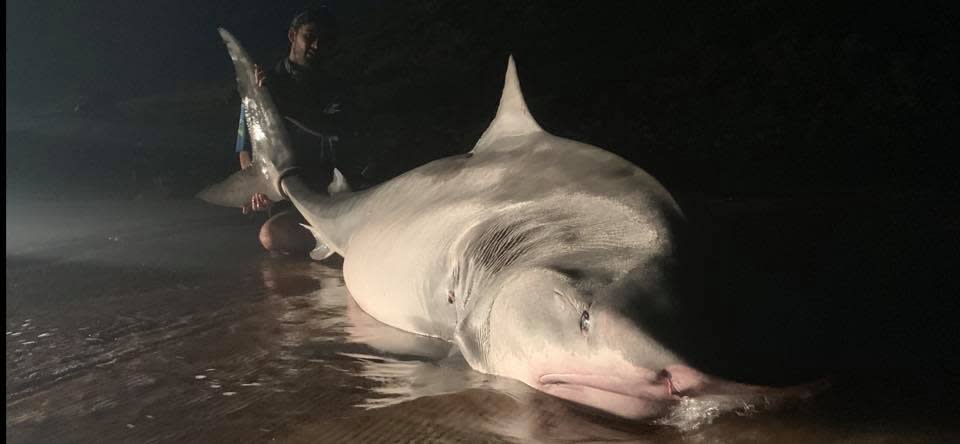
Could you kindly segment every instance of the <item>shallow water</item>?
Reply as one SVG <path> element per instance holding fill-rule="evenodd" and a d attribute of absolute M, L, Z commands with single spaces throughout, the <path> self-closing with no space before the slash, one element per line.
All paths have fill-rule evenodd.
<path fill-rule="evenodd" d="M 955 442 L 960 437 L 952 427 L 922 414 L 890 420 L 890 416 L 873 416 L 869 398 L 843 389 L 813 401 L 766 412 L 741 411 L 716 416 L 710 402 L 682 405 L 668 425 L 622 421 L 591 412 L 535 391 L 518 382 L 474 372 L 443 342 L 406 333 L 378 323 L 352 303 L 336 261 L 322 263 L 264 254 L 256 243 L 257 220 L 195 202 L 7 202 L 6 437 L 10 442 L 604 442 Z"/>

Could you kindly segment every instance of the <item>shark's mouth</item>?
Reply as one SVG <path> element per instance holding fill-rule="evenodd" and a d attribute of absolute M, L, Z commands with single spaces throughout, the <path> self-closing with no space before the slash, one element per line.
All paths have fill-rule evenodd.
<path fill-rule="evenodd" d="M 611 413 L 622 417 L 634 419 L 644 419 L 657 417 L 666 413 L 670 406 L 679 400 L 680 393 L 668 372 L 662 371 L 653 378 L 629 378 L 613 375 L 574 373 L 550 373 L 541 375 L 535 388 L 554 396 Z"/>
<path fill-rule="evenodd" d="M 791 399 L 806 399 L 830 387 L 830 379 L 824 379 L 801 385 L 778 388 L 743 384 L 725 380 L 707 375 L 685 365 L 672 365 L 657 373 L 644 369 L 636 374 L 627 376 L 587 373 L 544 373 L 538 379 L 535 388 L 554 396 L 630 419 L 653 419 L 669 414 L 671 408 L 681 401 L 694 401 L 708 398 L 732 408 L 745 406 L 760 407 L 772 407 Z"/>

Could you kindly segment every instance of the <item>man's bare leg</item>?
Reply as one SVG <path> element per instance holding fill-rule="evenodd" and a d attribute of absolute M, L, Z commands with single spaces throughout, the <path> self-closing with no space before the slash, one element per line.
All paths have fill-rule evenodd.
<path fill-rule="evenodd" d="M 299 224 L 307 222 L 297 211 L 286 211 L 273 216 L 264 223 L 260 230 L 259 239 L 264 248 L 272 252 L 287 254 L 306 255 L 315 247 L 316 242 L 312 234 Z"/>

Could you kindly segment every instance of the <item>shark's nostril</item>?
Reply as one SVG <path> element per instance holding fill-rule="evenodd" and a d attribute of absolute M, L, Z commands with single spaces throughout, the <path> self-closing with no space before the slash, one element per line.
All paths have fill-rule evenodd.
<path fill-rule="evenodd" d="M 657 380 L 662 381 L 665 385 L 669 395 L 674 396 L 684 396 L 677 388 L 673 382 L 671 373 L 666 369 L 664 369 L 657 373 Z"/>

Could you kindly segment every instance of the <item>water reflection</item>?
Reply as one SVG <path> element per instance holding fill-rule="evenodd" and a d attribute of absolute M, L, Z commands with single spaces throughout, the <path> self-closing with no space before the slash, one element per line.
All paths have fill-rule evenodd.
<path fill-rule="evenodd" d="M 513 381 L 473 372 L 451 343 L 434 338 L 408 333 L 379 322 L 364 312 L 349 295 L 339 270 L 318 263 L 266 260 L 261 268 L 264 287 L 268 290 L 267 302 L 275 308 L 275 318 L 283 328 L 281 343 L 288 360 L 303 359 L 322 362 L 311 357 L 334 354 L 356 365 L 351 375 L 375 382 L 367 397 L 356 405 L 362 408 L 384 407 L 423 397 L 463 391 L 470 388 L 498 388 L 509 394 L 509 388 L 517 385 Z"/>

